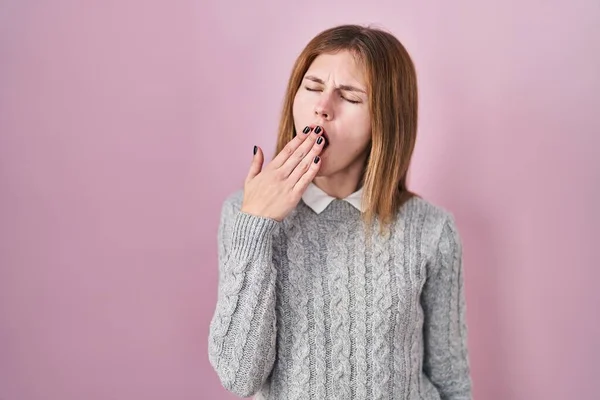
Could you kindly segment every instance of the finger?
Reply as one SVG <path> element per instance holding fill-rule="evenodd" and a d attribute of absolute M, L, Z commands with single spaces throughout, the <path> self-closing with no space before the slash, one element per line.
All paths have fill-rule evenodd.
<path fill-rule="evenodd" d="M 292 154 L 280 168 L 285 176 L 289 176 L 292 172 L 299 164 L 310 151 L 316 146 L 322 147 L 324 143 L 325 139 L 321 137 L 323 130 L 319 127 L 314 129 L 313 134 L 309 134 L 309 138 Z"/>
<path fill-rule="evenodd" d="M 262 150 L 259 146 L 254 146 L 254 153 L 251 165 L 248 174 L 246 178 L 246 183 L 252 179 L 261 172 L 264 160 L 264 156 Z"/>
<path fill-rule="evenodd" d="M 313 146 L 305 155 L 296 165 L 291 165 L 295 155 L 290 158 L 282 168 L 283 169 L 289 164 L 291 171 L 288 177 L 290 184 L 295 185 L 300 178 L 305 174 L 314 162 L 314 158 L 320 154 L 323 149 L 325 143 L 325 139 L 323 137 L 319 137 L 313 144 Z M 303 143 L 303 145 L 307 143 Z"/>
<path fill-rule="evenodd" d="M 287 160 L 310 135 L 311 130 L 312 131 L 311 127 L 307 126 L 302 132 L 298 134 L 289 142 L 286 145 L 276 157 L 272 160 L 270 164 L 275 168 L 280 168 Z"/>
<path fill-rule="evenodd" d="M 302 175 L 298 181 L 294 186 L 292 190 L 297 196 L 301 196 L 306 190 L 308 186 L 313 180 L 318 172 L 322 163 L 319 156 L 315 156 L 308 170 Z"/>

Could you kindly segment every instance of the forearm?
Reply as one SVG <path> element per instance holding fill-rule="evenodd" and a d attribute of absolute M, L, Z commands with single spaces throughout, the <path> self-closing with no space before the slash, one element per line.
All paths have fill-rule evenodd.
<path fill-rule="evenodd" d="M 256 217 L 240 212 L 235 216 L 229 237 L 230 243 L 228 251 L 220 257 L 219 293 L 215 313 L 211 322 L 209 341 L 209 359 L 219 376 L 224 387 L 236 394 L 246 397 L 253 394 L 259 389 L 271 370 L 275 354 L 276 323 L 275 304 L 276 299 L 275 288 L 277 272 L 272 260 L 272 233 L 277 221 Z"/>
<path fill-rule="evenodd" d="M 423 296 L 423 304 L 425 315 L 424 333 L 425 339 L 425 350 L 424 371 L 438 390 L 442 399 L 449 400 L 466 400 L 472 398 L 471 390 L 472 386 L 467 346 L 466 304 L 465 297 L 462 258 L 462 246 L 454 223 L 452 218 L 445 223 L 437 249 L 437 258 L 431 269 L 432 273 L 425 285 Z"/>

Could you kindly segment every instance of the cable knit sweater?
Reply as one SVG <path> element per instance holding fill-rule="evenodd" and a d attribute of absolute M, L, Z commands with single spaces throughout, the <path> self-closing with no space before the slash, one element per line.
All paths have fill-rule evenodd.
<path fill-rule="evenodd" d="M 217 302 L 209 333 L 209 359 L 225 388 L 241 397 L 256 395 L 256 399 L 338 399 L 342 400 L 401 399 L 471 399 L 471 382 L 468 356 L 461 243 L 452 214 L 418 197 L 410 199 L 399 211 L 388 235 L 380 235 L 377 227 L 369 240 L 365 238 L 360 212 L 346 201 L 334 200 L 319 215 L 301 201 L 293 212 L 281 222 L 240 212 L 242 196 L 241 190 L 227 198 L 223 205 L 219 230 L 219 286 Z"/>

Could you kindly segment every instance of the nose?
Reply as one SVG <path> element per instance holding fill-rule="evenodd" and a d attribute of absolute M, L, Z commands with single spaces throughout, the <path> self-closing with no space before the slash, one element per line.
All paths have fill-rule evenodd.
<path fill-rule="evenodd" d="M 329 96 L 323 94 L 321 98 L 317 103 L 314 110 L 315 116 L 321 118 L 325 120 L 331 120 L 333 117 L 333 110 L 329 100 Z"/>

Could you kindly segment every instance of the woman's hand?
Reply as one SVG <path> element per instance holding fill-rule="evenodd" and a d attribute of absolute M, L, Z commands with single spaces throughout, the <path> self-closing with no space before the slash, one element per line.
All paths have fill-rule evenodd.
<path fill-rule="evenodd" d="M 255 153 L 244 187 L 244 196 L 241 211 L 254 215 L 281 221 L 294 209 L 299 202 L 304 192 L 319 170 L 321 163 L 319 156 L 325 144 L 325 139 L 321 136 L 323 129 L 317 126 L 314 130 L 307 126 L 303 131 L 295 136 L 269 164 L 263 169 L 264 156 L 262 150 L 255 146 Z"/>

